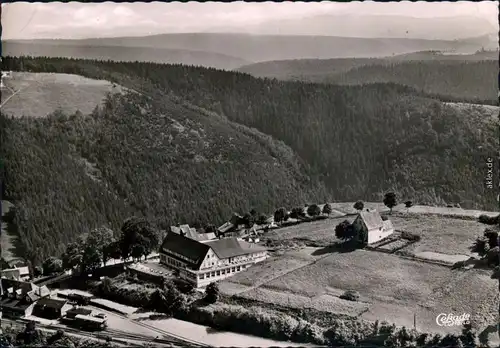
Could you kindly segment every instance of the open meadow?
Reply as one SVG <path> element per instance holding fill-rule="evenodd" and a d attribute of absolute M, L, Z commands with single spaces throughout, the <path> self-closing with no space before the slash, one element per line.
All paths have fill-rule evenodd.
<path fill-rule="evenodd" d="M 310 259 L 308 264 L 292 268 L 286 274 L 283 266 L 278 272 L 269 265 L 273 262 L 291 262 L 301 251 L 296 251 L 254 266 L 248 270 L 226 280 L 221 283 L 221 291 L 227 295 L 235 295 L 239 298 L 296 309 L 309 308 L 324 312 L 369 320 L 385 320 L 400 325 L 412 326 L 415 314 L 418 328 L 434 332 L 455 332 L 461 328 L 441 328 L 435 322 L 436 316 L 442 312 L 471 313 L 473 324 L 481 330 L 491 323 L 496 314 L 495 299 L 497 283 L 488 276 L 485 271 L 472 270 L 468 271 L 452 270 L 450 268 L 401 258 L 395 255 L 363 250 L 358 250 L 347 253 L 332 253 Z M 355 290 L 361 295 L 358 302 L 344 301 L 338 297 L 346 290 Z M 311 256 L 312 247 L 303 253 Z M 231 293 L 231 289 L 240 289 Z"/>
<path fill-rule="evenodd" d="M 428 214 L 457 216 L 458 217 L 462 216 L 476 218 L 483 214 L 491 216 L 496 216 L 500 213 L 496 212 L 477 210 L 465 209 L 453 207 L 432 206 L 422 205 L 415 205 L 407 210 L 404 204 L 399 204 L 393 208 L 393 212 L 406 212 L 418 214 Z M 358 212 L 353 208 L 354 202 L 336 202 L 330 204 L 334 210 L 347 214 L 354 214 Z M 389 209 L 381 202 L 364 202 L 364 209 L 375 210 L 379 212 L 389 212 Z"/>
<path fill-rule="evenodd" d="M 469 248 L 478 236 L 482 235 L 487 226 L 473 219 L 449 216 L 447 211 L 442 211 L 443 214 L 417 213 L 407 213 L 406 209 L 400 210 L 387 216 L 392 222 L 396 232 L 408 232 L 420 236 L 421 240 L 400 250 L 406 253 L 425 258 L 427 252 L 442 254 L 444 258 L 457 257 L 463 258 L 473 256 Z M 351 214 L 341 217 L 336 217 L 284 227 L 270 231 L 263 236 L 263 240 L 268 240 L 271 246 L 280 246 L 305 245 L 317 247 L 326 247 L 334 245 L 340 242 L 335 236 L 335 227 L 340 223 L 346 220 L 352 223 L 357 215 L 352 215 L 348 208 L 352 204 L 348 203 L 342 205 L 338 203 L 338 208 L 349 212 Z M 377 204 L 373 204 L 370 209 L 376 209 Z"/>
<path fill-rule="evenodd" d="M 477 237 L 482 235 L 487 225 L 482 224 L 474 220 L 460 219 L 456 218 L 444 217 L 437 215 L 401 214 L 396 214 L 389 217 L 393 224 L 394 228 L 399 231 L 404 231 L 421 236 L 421 240 L 409 247 L 406 251 L 416 254 L 423 252 L 433 252 L 452 255 L 472 255 L 469 248 L 473 243 Z"/>
<path fill-rule="evenodd" d="M 327 246 L 338 241 L 335 235 L 335 226 L 346 220 L 352 223 L 356 216 L 346 216 L 342 217 L 330 218 L 327 219 L 310 222 L 301 223 L 296 225 L 288 226 L 273 230 L 265 234 L 265 238 L 274 242 L 277 243 L 289 241 L 294 241 L 300 244 L 307 244 L 315 246 Z"/>
<path fill-rule="evenodd" d="M 43 73 L 13 72 L 11 77 L 2 79 L 5 86 L 2 90 L 3 97 L 2 100 L 2 112 L 17 117 L 23 116 L 36 117 L 44 117 L 58 109 L 69 114 L 73 114 L 78 110 L 84 114 L 91 113 L 97 105 L 102 103 L 107 93 L 123 93 L 125 89 L 108 81 L 91 79 L 77 75 L 67 74 Z"/>

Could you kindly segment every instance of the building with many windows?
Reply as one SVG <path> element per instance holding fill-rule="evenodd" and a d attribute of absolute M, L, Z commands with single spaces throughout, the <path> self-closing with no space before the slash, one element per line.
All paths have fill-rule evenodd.
<path fill-rule="evenodd" d="M 267 249 L 259 245 L 251 243 L 235 238 L 228 238 L 205 241 L 197 241 L 180 235 L 175 233 L 168 233 L 164 240 L 160 249 L 160 263 L 179 272 L 179 277 L 193 284 L 196 287 L 204 287 L 210 283 L 224 279 L 244 270 L 256 263 L 264 260 L 268 257 Z"/>

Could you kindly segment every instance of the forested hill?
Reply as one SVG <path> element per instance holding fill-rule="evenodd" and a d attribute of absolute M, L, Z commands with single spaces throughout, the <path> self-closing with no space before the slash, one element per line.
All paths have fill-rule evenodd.
<path fill-rule="evenodd" d="M 146 217 L 157 226 L 164 229 L 173 224 L 188 223 L 197 226 L 209 223 L 223 224 L 235 211 L 242 213 L 254 208 L 267 213 L 284 204 L 299 205 L 311 200 L 327 200 L 326 190 L 321 181 L 312 181 L 305 167 L 289 147 L 259 132 L 237 124 L 193 106 L 183 105 L 164 95 L 151 98 L 135 93 L 108 97 L 103 107 L 86 116 L 79 114 L 67 115 L 57 112 L 46 118 L 18 118 L 0 117 L 1 141 L 1 155 L 6 165 L 6 198 L 13 201 L 16 207 L 16 222 L 21 240 L 29 257 L 38 262 L 49 256 L 62 252 L 64 244 L 74 240 L 80 234 L 105 224 L 117 231 L 125 219 L 134 214 Z"/>
<path fill-rule="evenodd" d="M 199 222 L 222 221 L 233 210 L 243 211 L 252 207 L 267 213 L 279 204 L 289 206 L 305 201 L 325 201 L 380 200 L 382 193 L 390 189 L 395 190 L 401 198 L 429 204 L 459 203 L 463 206 L 492 210 L 497 208 L 495 191 L 485 187 L 486 158 L 496 153 L 498 148 L 497 126 L 492 120 L 491 109 L 478 106 L 476 113 L 488 115 L 484 122 L 477 122 L 481 117 L 470 117 L 466 109 L 443 103 L 408 87 L 395 84 L 373 84 L 358 86 L 344 86 L 260 79 L 241 73 L 177 65 L 101 62 L 46 58 L 4 59 L 5 69 L 51 72 L 77 73 L 88 77 L 109 80 L 142 93 L 110 100 L 105 108 L 91 116 L 54 117 L 44 120 L 4 119 L 4 151 L 7 157 L 8 193 L 15 200 L 25 203 L 23 219 L 32 219 L 27 232 L 34 228 L 45 230 L 78 231 L 98 221 L 119 220 L 127 209 L 142 212 L 155 221 Z M 99 171 L 96 180 L 82 174 L 85 167 L 70 158 L 83 158 Z M 37 194 L 31 203 L 24 199 L 35 185 Z M 95 188 L 74 187 L 74 183 L 82 181 Z M 256 136 L 247 126 L 273 137 Z M 47 219 L 62 213 L 67 220 L 61 223 L 62 217 Z M 54 201 L 61 201 L 60 206 L 50 205 Z M 180 126 L 168 118 L 179 119 Z M 75 181 L 66 173 L 74 173 Z M 77 218 L 69 219 L 77 211 Z"/>
<path fill-rule="evenodd" d="M 474 55 L 462 56 L 457 55 L 451 56 L 429 52 L 422 52 L 402 56 L 379 59 L 346 58 L 342 59 L 312 60 L 289 60 L 258 63 L 241 67 L 237 71 L 245 72 L 257 77 L 265 77 L 299 81 L 355 85 L 370 83 L 384 83 L 391 82 L 409 86 L 429 93 L 449 96 L 459 101 L 464 99 L 482 103 L 497 105 L 498 76 L 498 53 L 479 52 Z M 495 58 L 491 57 L 496 54 Z"/>

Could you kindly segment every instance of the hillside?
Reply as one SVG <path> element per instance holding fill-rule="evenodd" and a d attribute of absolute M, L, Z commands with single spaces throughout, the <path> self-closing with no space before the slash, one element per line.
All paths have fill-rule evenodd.
<path fill-rule="evenodd" d="M 2 42 L 2 48 L 4 55 L 19 56 L 37 56 L 58 57 L 92 59 L 102 60 L 125 61 L 133 62 L 138 61 L 175 64 L 184 64 L 189 65 L 211 67 L 230 70 L 252 62 L 237 57 L 208 51 L 183 49 L 135 46 L 129 47 L 113 45 L 108 46 L 100 44 L 81 43 L 76 40 L 53 40 L 13 41 L 7 40 Z"/>
<path fill-rule="evenodd" d="M 354 57 L 382 57 L 421 51 L 435 50 L 468 53 L 474 52 L 482 47 L 476 40 L 428 40 L 412 38 L 370 38 L 304 35 L 262 35 L 207 33 L 188 33 L 184 34 L 166 34 L 138 37 L 98 38 L 75 40 L 59 40 L 3 41 L 3 56 L 36 56 L 67 57 L 93 59 L 108 59 L 120 61 L 148 61 L 162 63 L 178 63 L 228 69 L 232 69 L 255 62 L 290 59 L 324 59 Z"/>
<path fill-rule="evenodd" d="M 146 216 L 162 228 L 178 223 L 221 223 L 235 211 L 249 211 L 253 206 L 262 211 L 270 211 L 280 204 L 298 204 L 311 199 L 325 196 L 321 182 L 311 182 L 301 162 L 288 147 L 259 132 L 237 124 L 198 108 L 184 106 L 165 96 L 153 100 L 135 93 L 123 95 L 117 94 L 107 100 L 104 107 L 88 115 L 65 114 L 58 112 L 45 118 L 10 119 L 1 115 L 1 155 L 6 164 L 6 196 L 16 204 L 16 222 L 20 238 L 29 256 L 37 261 L 62 251 L 63 244 L 75 239 L 77 235 L 102 224 L 108 224 L 117 231 L 124 219 L 133 214 Z"/>
<path fill-rule="evenodd" d="M 497 89 L 498 51 L 495 59 L 490 58 L 494 53 L 480 53 L 465 56 L 436 54 L 429 52 L 422 52 L 380 59 L 358 59 L 354 58 L 321 60 L 289 60 L 258 63 L 241 67 L 237 70 L 258 77 L 265 77 L 286 80 L 356 85 L 370 83 L 382 83 L 391 82 L 410 86 L 432 94 L 437 94 L 461 100 L 487 101 L 496 105 Z"/>
<path fill-rule="evenodd" d="M 179 222 L 221 223 L 234 211 L 246 211 L 252 207 L 267 213 L 282 205 L 289 207 L 306 202 L 368 200 L 381 201 L 381 193 L 394 189 L 401 199 L 410 199 L 419 204 L 459 203 L 465 208 L 497 210 L 496 192 L 485 187 L 486 157 L 495 155 L 498 149 L 497 122 L 492 122 L 495 109 L 479 105 L 466 107 L 442 102 L 410 88 L 395 84 L 348 86 L 256 79 L 247 74 L 178 65 L 100 62 L 41 58 L 14 59 L 6 57 L 3 62 L 8 69 L 67 73 L 74 72 L 90 78 L 109 80 L 141 92 L 114 97 L 105 103 L 105 108 L 86 117 L 65 117 L 59 114 L 45 119 L 4 119 L 2 150 L 6 159 L 8 199 L 18 202 L 21 210 L 19 221 L 32 250 L 51 235 L 61 234 L 53 241 L 68 241 L 79 231 L 110 220 L 114 229 L 129 212 L 139 212 L 162 226 Z"/>

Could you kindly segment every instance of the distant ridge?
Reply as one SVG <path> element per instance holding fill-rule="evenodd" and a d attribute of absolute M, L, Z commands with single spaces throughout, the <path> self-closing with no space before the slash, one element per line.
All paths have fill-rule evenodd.
<path fill-rule="evenodd" d="M 234 69 L 250 63 L 267 61 L 293 59 L 312 59 L 384 57 L 422 51 L 434 50 L 461 53 L 472 53 L 484 47 L 478 39 L 456 40 L 434 40 L 403 38 L 361 38 L 330 36 L 316 36 L 298 35 L 292 36 L 207 33 L 188 33 L 186 34 L 166 34 L 138 37 L 100 38 L 72 40 L 48 40 L 4 41 L 3 49 L 5 56 L 33 55 L 38 56 L 45 55 L 53 57 L 60 56 L 65 57 L 137 61 L 147 61 L 163 63 L 178 63 L 228 69 Z"/>
<path fill-rule="evenodd" d="M 77 40 L 17 40 L 13 41 L 4 41 L 3 48 L 4 55 L 18 56 L 22 55 L 73 58 L 106 60 L 130 62 L 137 61 L 170 64 L 180 64 L 209 67 L 230 70 L 252 62 L 237 57 L 206 51 L 168 48 L 140 47 L 122 47 L 118 45 L 95 45 L 87 43 L 82 40 L 80 45 Z"/>

